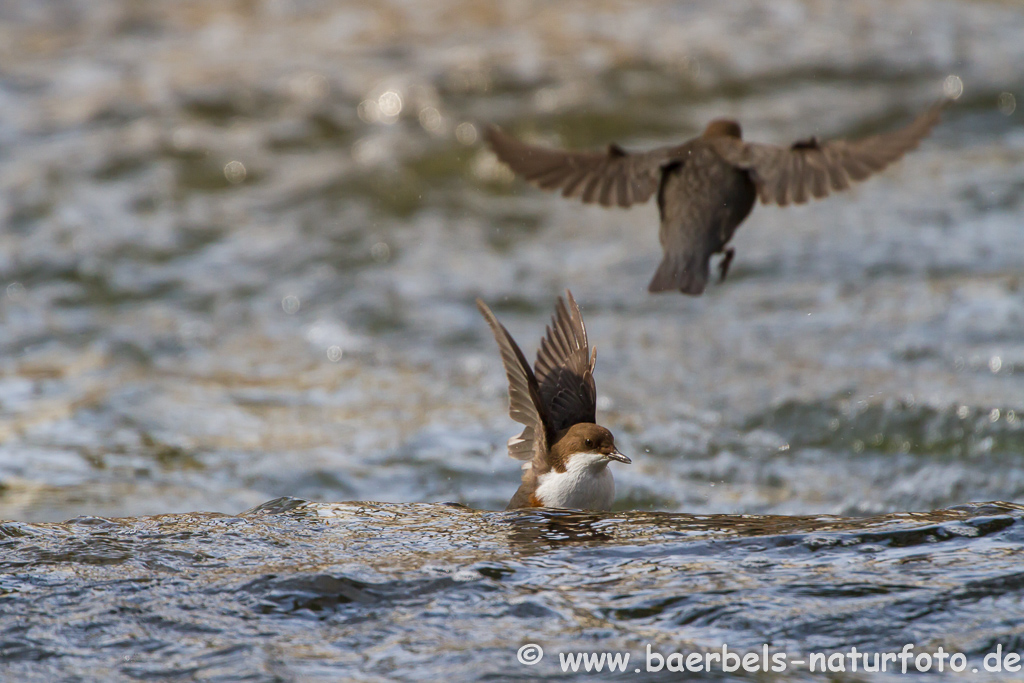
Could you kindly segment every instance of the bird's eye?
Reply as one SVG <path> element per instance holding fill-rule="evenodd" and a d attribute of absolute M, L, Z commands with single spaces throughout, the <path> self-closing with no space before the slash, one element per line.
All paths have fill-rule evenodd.
<path fill-rule="evenodd" d="M 589 448 L 593 447 L 593 443 L 591 439 L 590 440 L 589 438 L 585 440 L 585 446 Z"/>

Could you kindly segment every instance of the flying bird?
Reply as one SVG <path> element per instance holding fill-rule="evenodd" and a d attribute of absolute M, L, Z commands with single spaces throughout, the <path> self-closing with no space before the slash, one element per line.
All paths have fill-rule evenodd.
<path fill-rule="evenodd" d="M 650 292 L 677 290 L 690 295 L 703 294 L 709 277 L 709 262 L 713 254 L 724 253 L 718 267 L 723 281 L 736 251 L 728 245 L 735 231 L 751 211 L 757 197 L 763 203 L 784 206 L 827 196 L 832 191 L 841 191 L 883 169 L 917 146 L 939 119 L 948 100 L 939 101 L 904 128 L 852 141 L 840 140 L 819 141 L 814 136 L 784 147 L 743 141 L 739 123 L 728 119 L 711 120 L 701 135 L 679 145 L 634 154 L 613 143 L 604 153 L 560 150 L 525 144 L 492 125 L 485 128 L 486 140 L 499 159 L 532 184 L 544 190 L 560 190 L 563 196 L 601 205 L 625 207 L 645 202 L 656 193 L 660 214 L 659 238 L 665 255 L 648 287 Z"/>
<path fill-rule="evenodd" d="M 580 309 L 567 290 L 568 307 L 562 297 L 558 299 L 555 313 L 538 350 L 533 370 L 516 342 L 483 301 L 476 299 L 477 306 L 491 328 L 498 345 L 509 385 L 509 416 L 525 426 L 522 432 L 508 441 L 509 457 L 523 461 L 522 483 L 506 508 L 545 507 L 608 510 L 614 499 L 614 480 L 607 466 L 612 460 L 629 464 L 631 460 L 617 450 L 612 432 L 596 423 L 596 387 L 593 375 L 596 359 L 596 349 L 591 353 Z"/>

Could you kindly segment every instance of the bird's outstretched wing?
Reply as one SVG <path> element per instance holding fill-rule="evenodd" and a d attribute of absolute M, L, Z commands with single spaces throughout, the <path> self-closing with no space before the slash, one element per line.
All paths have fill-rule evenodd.
<path fill-rule="evenodd" d="M 660 148 L 643 153 L 630 153 L 615 145 L 610 145 L 606 153 L 557 150 L 523 143 L 492 125 L 485 128 L 486 140 L 499 159 L 510 167 L 514 172 L 541 189 L 560 190 L 564 197 L 580 197 L 584 203 L 598 203 L 604 206 L 628 207 L 633 204 L 646 202 L 658 188 L 661 167 L 680 153 L 681 147 Z"/>
<path fill-rule="evenodd" d="M 589 348 L 584 323 L 578 306 L 568 289 L 566 295 L 568 304 L 559 296 L 551 325 L 546 328 L 546 335 L 541 341 L 535 365 L 536 378 L 552 432 L 556 433 L 580 422 L 596 423 L 596 389 L 593 373 L 596 360 L 596 350 L 592 354 Z"/>
<path fill-rule="evenodd" d="M 512 337 L 482 300 L 476 299 L 477 306 L 491 328 L 499 347 L 509 386 L 509 416 L 525 426 L 521 434 L 508 441 L 509 454 L 512 458 L 531 462 L 534 469 L 539 473 L 547 468 L 545 456 L 548 450 L 548 437 L 546 425 L 546 416 L 542 413 L 544 405 L 541 399 L 538 383 L 524 355 Z"/>
<path fill-rule="evenodd" d="M 718 154 L 737 167 L 748 170 L 758 189 L 758 196 L 763 203 L 784 206 L 790 203 L 801 204 L 812 198 L 826 197 L 831 191 L 840 191 L 848 188 L 852 181 L 860 181 L 880 171 L 916 147 L 938 121 L 948 101 L 944 99 L 921 114 L 907 126 L 898 130 L 852 141 L 836 140 L 820 142 L 813 138 L 795 143 L 788 147 L 744 142 L 740 139 L 722 136 L 710 140 Z"/>

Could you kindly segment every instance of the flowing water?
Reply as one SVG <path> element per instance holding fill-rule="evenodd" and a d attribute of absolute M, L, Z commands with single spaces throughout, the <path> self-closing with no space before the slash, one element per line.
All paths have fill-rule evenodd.
<path fill-rule="evenodd" d="M 83 1 L 6 0 L 0 7 L 0 520 L 0 677 L 18 680 L 384 680 L 602 678 L 611 674 L 560 673 L 558 651 L 694 652 L 727 645 L 742 651 L 897 650 L 905 644 L 963 652 L 975 668 L 994 647 L 1024 651 L 1020 557 L 1024 483 L 1024 108 L 1024 6 L 994 1 L 555 2 Z M 921 147 L 885 173 L 845 193 L 802 207 L 758 207 L 737 233 L 731 277 L 699 298 L 647 295 L 646 285 L 660 258 L 654 205 L 614 211 L 580 205 L 517 183 L 478 142 L 481 122 L 495 122 L 523 138 L 565 146 L 642 148 L 692 137 L 714 116 L 736 116 L 750 139 L 780 144 L 804 137 L 859 136 L 897 127 L 940 96 L 955 75 L 964 93 Z M 599 417 L 634 463 L 616 468 L 616 513 L 499 513 L 519 481 L 503 444 L 519 427 L 507 419 L 506 385 L 495 345 L 473 302 L 482 296 L 531 355 L 559 293 L 571 286 L 598 352 Z M 783 672 L 701 674 L 762 680 L 812 677 L 797 665 Z M 532 668 L 516 662 L 517 648 L 536 641 L 548 654 Z M 678 680 L 682 673 L 631 673 L 620 678 Z M 321 501 L 379 501 L 315 506 L 276 497 Z"/>
<path fill-rule="evenodd" d="M 57 671 L 68 680 L 523 680 L 552 679 L 682 680 L 647 656 L 720 652 L 724 642 L 732 652 L 784 654 L 785 671 L 769 679 L 798 680 L 809 675 L 811 653 L 892 653 L 911 643 L 914 655 L 942 650 L 963 656 L 964 673 L 945 672 L 950 680 L 985 676 L 985 657 L 1000 645 L 1007 651 L 1024 649 L 1020 630 L 1024 507 L 993 504 L 856 519 L 824 516 L 700 515 L 652 512 L 593 515 L 569 512 L 482 512 L 452 504 L 340 504 L 311 506 L 292 499 L 280 499 L 241 516 L 198 513 L 114 520 L 83 516 L 65 524 L 3 524 L 2 635 L 5 673 L 13 680 L 52 680 Z M 628 652 L 632 658 L 624 673 L 562 672 L 558 654 Z M 517 653 L 535 643 L 547 653 L 530 666 L 518 662 Z M 727 676 L 727 680 L 765 680 L 756 670 Z M 890 663 L 891 677 L 903 675 Z"/>

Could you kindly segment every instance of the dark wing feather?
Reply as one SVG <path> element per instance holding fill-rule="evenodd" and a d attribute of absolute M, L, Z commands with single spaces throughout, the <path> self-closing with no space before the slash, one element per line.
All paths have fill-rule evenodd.
<path fill-rule="evenodd" d="M 811 197 L 820 198 L 828 195 L 830 191 L 840 191 L 849 187 L 852 181 L 860 181 L 880 171 L 916 147 L 938 121 L 948 101 L 941 101 L 920 115 L 905 128 L 853 141 L 837 140 L 820 142 L 812 138 L 786 147 L 744 142 L 736 138 L 716 137 L 711 142 L 720 155 L 735 166 L 748 171 L 757 186 L 759 198 L 763 203 L 784 206 L 790 203 L 802 204 Z"/>
<path fill-rule="evenodd" d="M 657 190 L 662 166 L 676 157 L 681 148 L 662 148 L 643 153 L 630 153 L 615 145 L 610 145 L 606 153 L 565 151 L 529 145 L 507 135 L 494 125 L 485 128 L 486 140 L 495 154 L 515 172 L 537 187 L 547 190 L 561 190 L 564 197 L 580 197 L 584 203 L 598 203 L 604 206 L 628 207 L 635 203 L 645 203 Z"/>
<path fill-rule="evenodd" d="M 546 457 L 548 449 L 548 438 L 545 415 L 537 381 L 524 355 L 512 337 L 482 300 L 476 299 L 478 308 L 491 328 L 499 347 L 509 386 L 509 416 L 525 426 L 521 434 L 508 440 L 509 455 L 518 460 L 530 461 L 535 471 L 539 473 L 547 470 Z"/>
<path fill-rule="evenodd" d="M 583 422 L 596 423 L 596 388 L 593 376 L 596 354 L 590 352 L 583 320 L 578 306 L 571 293 L 567 290 L 568 307 L 563 299 L 559 297 L 551 325 L 546 328 L 546 335 L 541 341 L 535 365 L 536 376 L 544 406 L 547 412 L 548 423 L 553 433 L 557 433 L 577 423 Z"/>

